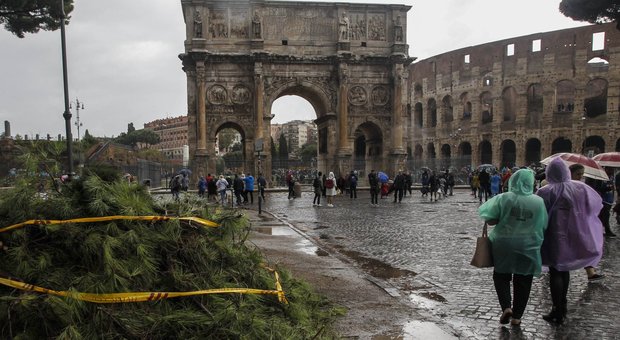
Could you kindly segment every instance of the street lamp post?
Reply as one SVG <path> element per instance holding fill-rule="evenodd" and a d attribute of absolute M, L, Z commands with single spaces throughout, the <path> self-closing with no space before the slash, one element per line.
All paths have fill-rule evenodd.
<path fill-rule="evenodd" d="M 63 74 L 64 96 L 64 105 L 65 109 L 63 115 L 65 121 L 68 161 L 68 165 L 67 169 L 69 178 L 71 179 L 73 175 L 73 159 L 71 123 L 71 118 L 68 88 L 67 62 L 66 51 L 65 24 L 66 15 L 64 8 L 64 0 L 61 0 L 61 23 L 60 27 L 61 31 L 61 42 L 62 60 Z"/>
<path fill-rule="evenodd" d="M 78 98 L 77 97 L 75 102 L 76 104 L 76 119 L 75 123 L 74 123 L 77 128 L 77 141 L 81 140 L 80 139 L 80 129 L 83 124 L 80 121 L 80 117 L 79 113 L 81 108 L 82 110 L 85 108 L 83 102 L 80 102 Z M 72 108 L 72 104 L 71 102 L 69 107 L 70 109 Z"/>

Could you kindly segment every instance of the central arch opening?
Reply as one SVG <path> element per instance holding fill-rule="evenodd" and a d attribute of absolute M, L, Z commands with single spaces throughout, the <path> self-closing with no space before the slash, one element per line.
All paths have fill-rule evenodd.
<path fill-rule="evenodd" d="M 316 124 L 317 114 L 315 109 L 311 103 L 303 97 L 298 95 L 287 94 L 276 99 L 271 106 L 271 113 L 272 117 L 270 135 L 271 139 L 272 173 L 275 183 L 284 184 L 285 176 L 288 171 L 293 171 L 300 182 L 310 184 L 318 167 L 319 143 L 319 131 Z"/>

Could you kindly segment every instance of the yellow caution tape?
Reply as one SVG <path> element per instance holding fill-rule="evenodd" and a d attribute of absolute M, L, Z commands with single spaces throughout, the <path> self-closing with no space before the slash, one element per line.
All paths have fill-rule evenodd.
<path fill-rule="evenodd" d="M 27 225 L 45 225 L 56 224 L 79 223 L 101 222 L 115 220 L 133 220 L 154 221 L 152 222 L 161 221 L 178 220 L 183 221 L 194 222 L 209 227 L 219 227 L 219 224 L 208 220 L 196 217 L 183 217 L 161 216 L 105 216 L 101 217 L 93 217 L 64 220 L 30 220 L 3 228 L 0 229 L 0 233 L 23 227 Z"/>
<path fill-rule="evenodd" d="M 194 291 L 188 292 L 133 292 L 105 294 L 75 293 L 64 291 L 57 291 L 5 278 L 0 278 L 0 284 L 25 291 L 31 291 L 53 295 L 57 296 L 68 297 L 84 301 L 96 303 L 127 303 L 138 302 L 157 301 L 171 298 L 211 294 L 226 294 L 230 293 L 247 294 L 277 295 L 279 302 L 288 303 L 278 281 L 276 282 L 277 290 L 268 290 L 244 288 L 224 288 Z M 278 277 L 276 272 L 276 278 Z"/>

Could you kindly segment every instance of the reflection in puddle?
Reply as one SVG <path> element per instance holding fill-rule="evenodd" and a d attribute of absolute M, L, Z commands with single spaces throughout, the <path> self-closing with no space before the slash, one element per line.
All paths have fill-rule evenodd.
<path fill-rule="evenodd" d="M 254 227 L 253 230 L 260 233 L 269 235 L 278 236 L 285 236 L 296 235 L 296 232 L 290 228 L 286 226 L 278 226 L 276 227 Z"/>
<path fill-rule="evenodd" d="M 313 244 L 313 243 L 306 239 L 303 239 L 298 242 L 295 245 L 299 251 L 309 255 L 316 255 L 318 250 L 318 247 Z"/>
<path fill-rule="evenodd" d="M 418 294 L 409 294 L 409 300 L 419 307 L 430 310 L 436 308 L 441 305 L 441 302 L 436 300 L 425 297 Z"/>
<path fill-rule="evenodd" d="M 416 321 L 411 321 L 404 326 L 403 330 L 405 339 L 430 339 L 439 340 L 458 339 L 458 338 L 445 332 L 435 324 L 430 322 Z"/>
<path fill-rule="evenodd" d="M 362 253 L 349 250 L 340 250 L 343 254 L 352 259 L 362 267 L 364 271 L 368 272 L 371 276 L 382 279 L 394 279 L 404 277 L 411 277 L 418 274 L 408 270 L 396 268 L 390 265 L 375 259 L 363 256 Z"/>

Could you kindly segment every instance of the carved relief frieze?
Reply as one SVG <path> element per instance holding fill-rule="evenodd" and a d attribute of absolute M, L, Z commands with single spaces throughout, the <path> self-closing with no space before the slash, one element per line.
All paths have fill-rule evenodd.
<path fill-rule="evenodd" d="M 223 86 L 219 85 L 212 85 L 207 91 L 207 98 L 209 102 L 210 103 L 216 105 L 221 105 L 226 103 L 227 99 L 228 96 L 227 91 Z"/>
<path fill-rule="evenodd" d="M 231 11 L 230 27 L 230 37 L 238 39 L 248 39 L 249 35 L 248 20 L 249 20 L 247 10 L 237 10 Z"/>
<path fill-rule="evenodd" d="M 367 39 L 367 24 L 366 17 L 365 13 L 359 13 L 351 12 L 350 15 L 350 40 L 362 40 L 362 41 Z"/>
<path fill-rule="evenodd" d="M 368 39 L 378 41 L 386 41 L 386 22 L 384 13 L 373 13 L 369 15 L 368 26 Z"/>
<path fill-rule="evenodd" d="M 333 13 L 329 9 L 317 8 L 309 8 L 305 9 L 277 7 L 275 8 L 265 8 L 263 15 L 264 22 L 263 29 L 264 39 L 279 39 L 284 36 L 294 40 L 301 39 L 306 39 L 310 37 L 314 39 L 324 39 L 326 40 L 333 39 L 337 32 L 337 26 L 334 25 Z"/>
<path fill-rule="evenodd" d="M 241 105 L 249 103 L 251 99 L 251 92 L 249 88 L 247 86 L 243 85 L 236 85 L 232 90 L 231 95 L 231 99 L 232 103 Z"/>
<path fill-rule="evenodd" d="M 348 100 L 351 105 L 356 106 L 361 106 L 366 104 L 368 100 L 368 97 L 365 89 L 361 86 L 353 86 L 349 89 L 348 96 Z"/>
<path fill-rule="evenodd" d="M 227 11 L 225 10 L 219 10 L 213 9 L 210 11 L 209 22 L 209 33 L 211 37 L 216 39 L 221 38 L 228 38 Z"/>
<path fill-rule="evenodd" d="M 389 91 L 385 86 L 381 85 L 374 87 L 371 92 L 371 101 L 374 106 L 383 106 L 387 104 L 390 98 Z"/>

